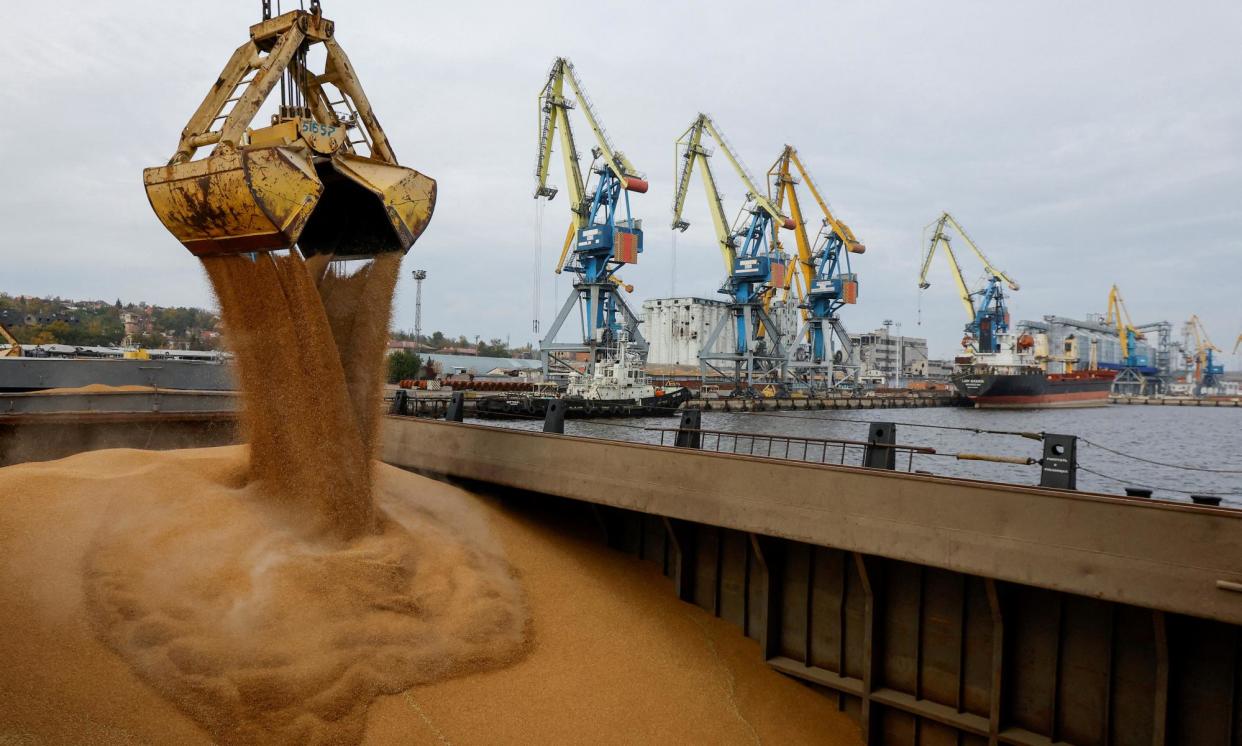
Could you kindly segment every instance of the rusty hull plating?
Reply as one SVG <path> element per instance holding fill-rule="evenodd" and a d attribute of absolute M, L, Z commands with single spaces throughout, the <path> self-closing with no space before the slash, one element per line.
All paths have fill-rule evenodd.
<path fill-rule="evenodd" d="M 384 252 L 407 252 L 431 220 L 436 196 L 436 181 L 416 171 L 399 165 L 344 52 L 333 38 L 334 24 L 317 13 L 293 11 L 250 27 L 251 39 L 238 48 L 181 135 L 177 151 L 167 165 L 145 169 L 144 184 L 151 206 L 165 227 L 197 257 L 299 248 L 304 255 L 330 254 L 339 259 L 363 258 Z M 249 125 L 273 89 L 282 82 L 282 102 L 271 126 L 250 130 Z M 306 68 L 306 49 L 319 42 L 326 47 L 326 66 L 320 74 Z M 199 147 L 214 146 L 207 158 L 192 160 Z"/>

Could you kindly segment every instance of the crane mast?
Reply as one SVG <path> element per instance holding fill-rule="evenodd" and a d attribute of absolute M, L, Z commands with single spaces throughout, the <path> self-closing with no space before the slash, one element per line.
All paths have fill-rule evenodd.
<path fill-rule="evenodd" d="M 848 226 L 835 216 L 812 177 L 800 160 L 794 147 L 787 145 L 768 172 L 769 183 L 775 190 L 775 203 L 779 210 L 788 204 L 792 219 L 798 258 L 790 275 L 796 274 L 798 278 L 796 289 L 802 311 L 803 322 L 796 339 L 805 339 L 809 348 L 808 361 L 790 361 L 793 368 L 824 369 L 826 374 L 820 377 L 828 387 L 834 386 L 832 338 L 834 332 L 842 347 L 844 368 L 857 370 L 856 354 L 838 314 L 841 308 L 857 301 L 858 281 L 850 266 L 850 253 L 862 254 L 866 249 Z M 809 239 L 797 188 L 801 182 L 812 194 L 822 214 L 821 226 L 814 243 Z M 787 277 L 785 288 L 790 286 Z"/>
<path fill-rule="evenodd" d="M 943 246 L 962 303 L 970 320 L 966 325 L 962 346 L 968 350 L 987 353 L 1000 352 L 999 335 L 1007 333 L 1009 326 L 1009 317 L 1002 282 L 1015 292 L 1020 286 L 988 259 L 956 220 L 946 210 L 934 223 L 934 228 L 923 260 L 919 277 L 919 288 L 924 289 L 930 287 L 927 277 L 932 261 L 938 247 Z M 946 229 L 952 227 L 983 265 L 986 276 L 986 285 L 978 291 L 970 291 L 957 258 L 953 251 L 949 234 Z"/>
<path fill-rule="evenodd" d="M 725 266 L 727 276 L 719 292 L 729 296 L 734 342 L 730 352 L 715 352 L 716 343 L 724 327 L 718 324 L 701 347 L 700 358 L 702 377 L 706 381 L 709 369 L 733 382 L 735 393 L 751 393 L 756 377 L 781 382 L 785 373 L 785 360 L 780 333 L 769 317 L 766 308 L 769 295 L 786 284 L 786 258 L 778 251 L 777 230 L 782 227 L 792 229 L 795 225 L 759 188 L 719 128 L 708 115 L 700 113 L 676 141 L 677 164 L 676 189 L 673 202 L 672 228 L 684 232 L 690 225 L 682 216 L 692 174 L 698 164 L 719 249 Z M 713 152 L 704 144 L 707 137 L 714 141 L 746 189 L 746 200 L 735 223 L 729 221 L 710 161 Z M 734 363 L 731 376 L 718 365 L 729 362 Z"/>
<path fill-rule="evenodd" d="M 614 275 L 624 266 L 636 263 L 644 245 L 641 223 L 631 212 L 629 193 L 646 193 L 649 184 L 621 151 L 615 149 L 569 59 L 560 57 L 555 60 L 539 96 L 540 123 L 534 198 L 551 200 L 559 191 L 548 183 L 552 155 L 558 134 L 568 193 L 570 224 L 554 271 L 559 274 L 568 269 L 576 277 L 573 288 L 540 344 L 545 374 L 577 370 L 563 357 L 566 353 L 587 352 L 588 375 L 597 363 L 616 355 L 623 335 L 630 349 L 645 357 L 648 345 L 639 330 L 639 321 L 620 294 L 620 289 L 633 290 Z M 568 111 L 577 107 L 587 121 L 595 143 L 591 151 L 593 159 L 587 174 L 583 174 Z M 562 342 L 557 339 L 569 315 L 576 308 L 582 308 L 583 332 L 581 341 Z"/>

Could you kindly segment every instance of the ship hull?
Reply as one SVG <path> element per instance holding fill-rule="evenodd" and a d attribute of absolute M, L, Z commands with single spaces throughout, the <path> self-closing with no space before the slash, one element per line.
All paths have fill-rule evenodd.
<path fill-rule="evenodd" d="M 539 417 L 546 415 L 548 404 L 558 398 L 565 403 L 566 418 L 632 417 L 673 416 L 692 396 L 692 392 L 684 387 L 660 396 L 621 400 L 586 399 L 581 397 L 554 397 L 523 395 L 484 397 L 476 401 L 476 413 L 483 418 L 504 418 Z"/>
<path fill-rule="evenodd" d="M 1011 374 L 958 374 L 953 377 L 953 382 L 959 393 L 980 409 L 1033 409 L 1098 407 L 1107 405 L 1113 377 L 1101 371 L 1081 374 L 1055 374 L 1033 373 Z"/>

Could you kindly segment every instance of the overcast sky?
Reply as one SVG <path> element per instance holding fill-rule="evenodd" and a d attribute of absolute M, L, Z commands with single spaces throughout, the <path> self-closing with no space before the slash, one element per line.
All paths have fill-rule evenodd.
<path fill-rule="evenodd" d="M 545 327 L 570 285 L 551 273 L 568 214 L 564 194 L 544 207 L 542 241 L 533 191 L 538 92 L 555 55 L 571 57 L 616 144 L 653 183 L 633 204 L 646 226 L 646 252 L 624 278 L 637 286 L 631 302 L 668 295 L 673 287 L 670 211 L 675 139 L 700 110 L 711 113 L 754 173 L 761 176 L 787 142 L 796 146 L 836 211 L 869 247 L 853 264 L 861 282 L 861 302 L 843 317 L 852 332 L 874 328 L 887 318 L 931 342 L 933 357 L 953 354 L 965 317 L 943 263 L 920 298 L 916 282 L 923 227 L 947 208 L 993 260 L 1023 285 L 1010 302 L 1015 319 L 1103 312 L 1110 283 L 1119 284 L 1137 323 L 1199 315 L 1226 353 L 1242 328 L 1242 2 L 936 2 L 507 3 L 323 0 L 401 161 L 439 180 L 439 200 L 433 222 L 406 260 L 406 269 L 427 268 L 423 329 L 530 341 L 535 259 L 542 242 L 541 313 Z M 0 128 L 0 292 L 209 306 L 213 302 L 198 263 L 159 225 L 142 191 L 141 170 L 168 160 L 185 122 L 259 13 L 259 0 L 200 3 L 134 0 L 103 3 L 21 3 L 7 9 L 6 59 L 0 77 L 9 105 Z M 688 199 L 689 232 L 677 235 L 676 292 L 714 298 L 724 273 L 698 181 Z M 736 211 L 745 192 L 722 162 L 716 164 L 728 212 Z M 398 295 L 396 325 L 413 327 L 413 282 L 406 279 Z M 589 150 L 588 132 L 579 119 L 579 147 Z M 552 182 L 565 185 L 557 162 Z"/>

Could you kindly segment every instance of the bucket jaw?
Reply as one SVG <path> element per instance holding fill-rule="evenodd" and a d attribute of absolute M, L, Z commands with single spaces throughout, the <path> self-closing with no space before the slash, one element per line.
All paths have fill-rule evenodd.
<path fill-rule="evenodd" d="M 334 24 L 323 17 L 315 12 L 293 11 L 252 26 L 251 39 L 234 53 L 223 73 L 183 131 L 177 151 L 167 165 L 144 170 L 144 184 L 152 208 L 166 228 L 197 257 L 299 248 L 306 255 L 331 255 L 337 259 L 364 258 L 386 252 L 407 252 L 429 223 L 435 205 L 435 180 L 399 165 L 348 60 L 334 38 Z M 271 126 L 250 130 L 251 121 L 276 85 L 283 80 L 282 102 Z M 319 42 L 326 47 L 326 67 L 321 73 L 306 69 L 307 48 Z M 214 146 L 207 158 L 192 160 L 199 147 Z"/>
<path fill-rule="evenodd" d="M 436 182 L 412 169 L 347 154 L 338 154 L 317 167 L 325 191 L 303 231 L 299 245 L 303 255 L 331 254 L 339 258 L 358 258 L 377 253 L 407 250 L 422 233 L 429 222 L 435 204 Z"/>

